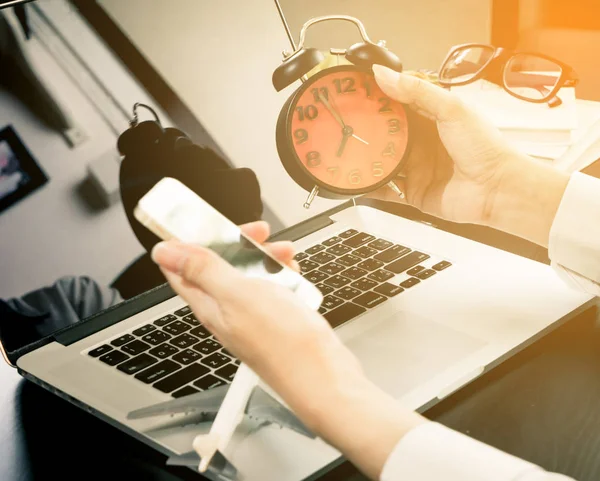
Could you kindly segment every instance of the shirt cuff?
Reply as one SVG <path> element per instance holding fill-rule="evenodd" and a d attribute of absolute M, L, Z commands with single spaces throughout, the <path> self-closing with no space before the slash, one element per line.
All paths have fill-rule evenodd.
<path fill-rule="evenodd" d="M 596 283 L 600 282 L 600 216 L 600 180 L 578 172 L 572 174 L 558 209 L 551 229 L 549 243 L 549 255 L 553 265 L 570 284 L 589 290 L 592 286 L 589 282 Z"/>
<path fill-rule="evenodd" d="M 381 474 L 380 481 L 430 481 L 434 480 L 455 481 L 514 481 L 524 479 L 538 479 L 538 473 L 543 480 L 545 472 L 535 465 L 498 450 L 436 423 L 428 422 L 417 427 L 405 435 L 396 446 L 387 461 Z"/>

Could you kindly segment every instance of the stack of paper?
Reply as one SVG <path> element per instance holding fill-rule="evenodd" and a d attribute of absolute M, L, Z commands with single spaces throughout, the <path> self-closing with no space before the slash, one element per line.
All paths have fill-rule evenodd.
<path fill-rule="evenodd" d="M 508 141 L 520 150 L 535 157 L 556 163 L 558 168 L 565 168 L 569 165 L 586 163 L 580 158 L 592 143 L 598 141 L 600 149 L 600 103 L 575 99 L 575 88 L 562 88 L 558 95 L 562 101 L 562 105 L 552 108 L 544 103 L 539 104 L 520 100 L 510 95 L 502 88 L 488 81 L 481 80 L 465 86 L 453 87 L 452 91 L 491 120 L 501 131 Z M 592 152 L 586 155 L 596 155 Z"/>

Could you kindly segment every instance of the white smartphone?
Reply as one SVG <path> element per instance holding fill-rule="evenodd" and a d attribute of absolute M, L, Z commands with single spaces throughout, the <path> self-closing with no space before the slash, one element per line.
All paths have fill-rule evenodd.
<path fill-rule="evenodd" d="M 165 240 L 176 239 L 211 249 L 249 277 L 263 278 L 287 287 L 296 293 L 310 309 L 316 310 L 320 307 L 323 297 L 320 291 L 298 273 L 276 260 L 253 240 L 244 235 L 238 227 L 178 180 L 171 178 L 165 178 L 160 181 L 139 201 L 134 213 L 135 218 L 161 239 Z"/>

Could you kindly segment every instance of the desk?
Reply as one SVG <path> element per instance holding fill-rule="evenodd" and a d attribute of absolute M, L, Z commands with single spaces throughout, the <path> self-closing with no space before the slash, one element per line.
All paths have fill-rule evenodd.
<path fill-rule="evenodd" d="M 550 470 L 567 474 L 581 481 L 595 481 L 600 479 L 600 387 L 600 324 L 596 320 L 596 310 L 589 310 L 425 413 L 428 417 Z M 82 479 L 103 481 L 117 479 L 174 481 L 202 479 L 185 470 L 167 471 L 164 467 L 165 458 L 101 421 L 34 385 L 21 379 L 16 372 L 2 363 L 0 367 L 0 416 L 2 424 L 0 431 L 0 479 L 4 481 L 61 480 Z M 544 253 L 529 244 L 502 236 L 498 237 L 478 228 L 462 226 L 465 235 L 486 241 L 492 238 L 509 250 L 518 250 L 530 257 L 543 257 Z M 346 463 L 322 477 L 320 481 L 357 481 L 365 479 Z M 406 210 L 402 213 L 411 216 L 415 212 Z M 444 225 L 450 231 L 457 226 Z"/>

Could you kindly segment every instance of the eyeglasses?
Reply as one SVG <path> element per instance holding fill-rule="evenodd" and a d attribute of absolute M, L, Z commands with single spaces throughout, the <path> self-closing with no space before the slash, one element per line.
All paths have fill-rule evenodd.
<path fill-rule="evenodd" d="M 448 87 L 466 85 L 481 79 L 485 79 L 502 87 L 511 95 L 525 101 L 537 103 L 547 103 L 551 107 L 556 107 L 562 103 L 557 94 L 562 87 L 574 87 L 578 82 L 577 76 L 571 67 L 551 57 L 536 53 L 518 52 L 482 44 L 465 44 L 451 48 L 439 71 L 438 81 L 441 86 Z"/>

